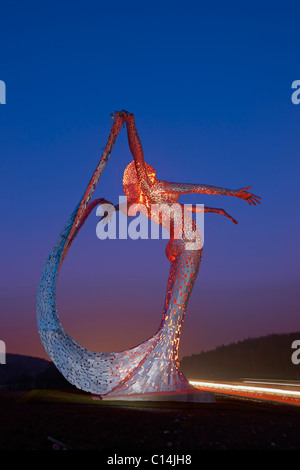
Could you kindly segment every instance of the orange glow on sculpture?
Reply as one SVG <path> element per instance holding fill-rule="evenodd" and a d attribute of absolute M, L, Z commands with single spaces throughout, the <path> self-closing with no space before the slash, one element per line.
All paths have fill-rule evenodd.
<path fill-rule="evenodd" d="M 38 327 L 42 341 L 48 354 L 65 377 L 79 388 L 94 394 L 110 396 L 171 391 L 181 391 L 193 389 L 180 369 L 178 351 L 183 322 L 189 300 L 200 266 L 203 249 L 201 233 L 194 219 L 186 211 L 184 205 L 176 203 L 180 196 L 189 193 L 231 195 L 245 200 L 250 204 L 258 204 L 260 198 L 249 193 L 247 188 L 233 190 L 198 184 L 172 183 L 157 179 L 156 170 L 145 162 L 141 143 L 135 125 L 134 115 L 125 111 L 120 111 L 113 115 L 114 123 L 104 152 L 84 195 L 61 234 L 60 238 L 45 264 L 39 287 L 37 307 Z M 155 334 L 138 346 L 120 353 L 97 353 L 87 350 L 76 343 L 63 329 L 59 321 L 55 299 L 56 282 L 60 267 L 73 242 L 93 208 L 102 203 L 109 203 L 103 198 L 90 202 L 94 191 L 105 167 L 122 124 L 126 124 L 130 150 L 134 160 L 126 167 L 123 177 L 123 189 L 128 202 L 125 211 L 127 217 L 132 206 L 144 204 L 148 218 L 167 229 L 170 234 L 170 239 L 166 247 L 166 255 L 171 264 L 161 324 Z M 221 214 L 238 223 L 222 209 L 191 207 L 190 212 L 212 212 Z M 196 239 L 197 243 L 191 250 L 188 245 Z M 124 207 L 114 206 L 116 210 L 124 211 Z M 167 211 L 168 217 L 163 217 Z"/>

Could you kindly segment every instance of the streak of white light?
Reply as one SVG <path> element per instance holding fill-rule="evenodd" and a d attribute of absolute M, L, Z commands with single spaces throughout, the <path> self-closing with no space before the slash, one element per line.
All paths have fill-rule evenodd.
<path fill-rule="evenodd" d="M 300 387 L 300 384 L 289 383 L 279 382 L 259 381 L 247 380 L 242 381 L 245 383 L 249 383 L 266 384 L 274 385 L 291 386 Z"/>
<path fill-rule="evenodd" d="M 207 382 L 197 381 L 189 381 L 191 385 L 202 387 L 206 387 L 227 390 L 243 392 L 257 392 L 269 394 L 287 395 L 300 397 L 300 392 L 296 391 L 279 389 L 262 387 L 246 386 L 242 385 L 238 385 L 224 384 Z"/>

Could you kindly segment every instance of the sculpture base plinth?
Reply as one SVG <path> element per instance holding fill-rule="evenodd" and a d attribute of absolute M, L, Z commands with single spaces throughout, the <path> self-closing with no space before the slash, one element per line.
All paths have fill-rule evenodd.
<path fill-rule="evenodd" d="M 106 396 L 102 396 L 101 399 L 105 401 L 141 401 L 146 402 L 150 401 L 163 402 L 174 402 L 197 403 L 214 403 L 216 402 L 214 393 L 212 392 L 198 390 L 194 391 L 193 390 L 189 391 L 162 392 L 149 393 L 137 394 L 119 395 L 115 395 L 111 396 L 109 394 Z"/>

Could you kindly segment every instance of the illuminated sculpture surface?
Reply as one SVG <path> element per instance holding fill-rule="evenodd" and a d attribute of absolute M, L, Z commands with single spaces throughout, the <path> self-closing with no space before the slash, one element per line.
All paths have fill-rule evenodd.
<path fill-rule="evenodd" d="M 134 159 L 125 170 L 123 180 L 123 188 L 128 201 L 128 208 L 133 205 L 142 203 L 149 211 L 148 216 L 161 225 L 165 225 L 160 212 L 153 214 L 150 209 L 151 204 L 156 204 L 163 211 L 163 204 L 173 205 L 181 194 L 193 193 L 216 194 L 236 196 L 252 204 L 258 203 L 260 198 L 249 193 L 246 188 L 232 190 L 206 185 L 174 183 L 157 180 L 155 170 L 144 162 L 143 151 L 135 126 L 134 115 L 122 110 L 113 115 L 114 121 L 106 147 L 86 191 L 60 235 L 44 266 L 38 290 L 37 309 L 37 319 L 40 336 L 47 353 L 67 380 L 80 389 L 98 395 L 112 396 L 158 392 L 188 391 L 193 389 L 180 369 L 178 357 L 178 350 L 182 325 L 189 298 L 198 273 L 202 255 L 201 234 L 192 217 L 182 211 L 171 213 L 170 236 L 166 249 L 166 255 L 171 264 L 162 319 L 156 334 L 136 347 L 122 352 L 110 353 L 89 351 L 78 344 L 64 331 L 58 317 L 55 295 L 57 279 L 60 268 L 71 245 L 93 208 L 102 203 L 109 202 L 104 199 L 90 200 L 108 160 L 117 136 L 123 124 L 126 123 L 130 149 Z M 208 208 L 200 209 L 194 206 L 191 211 L 215 212 L 226 216 L 236 223 L 223 209 Z M 180 238 L 176 232 L 176 221 L 178 217 L 186 220 L 182 225 L 183 229 Z M 199 244 L 191 250 L 186 249 L 187 243 L 195 239 L 195 233 Z"/>

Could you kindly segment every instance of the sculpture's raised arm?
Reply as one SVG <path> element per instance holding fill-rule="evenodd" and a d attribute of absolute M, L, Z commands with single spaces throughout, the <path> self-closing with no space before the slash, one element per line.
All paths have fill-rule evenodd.
<path fill-rule="evenodd" d="M 151 187 L 151 183 L 148 176 L 144 159 L 143 150 L 142 146 L 136 127 L 134 118 L 134 114 L 128 112 L 124 110 L 122 111 L 116 111 L 113 115 L 113 117 L 121 117 L 126 124 L 127 129 L 128 139 L 130 150 L 134 159 L 136 169 L 140 186 L 142 191 L 146 196 L 150 195 Z"/>

